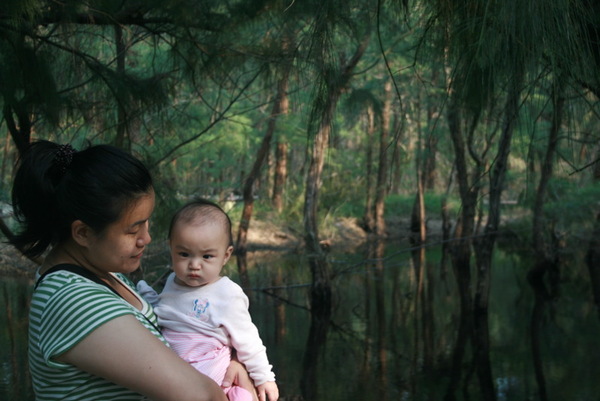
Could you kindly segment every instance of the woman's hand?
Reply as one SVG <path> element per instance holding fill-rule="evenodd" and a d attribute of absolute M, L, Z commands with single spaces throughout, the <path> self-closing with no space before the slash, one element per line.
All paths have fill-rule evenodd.
<path fill-rule="evenodd" d="M 250 378 L 246 369 L 244 365 L 238 361 L 233 358 L 227 370 L 221 386 L 224 388 L 230 387 L 234 385 L 241 387 L 248 391 L 252 394 L 254 401 L 258 401 L 258 397 L 253 382 Z"/>

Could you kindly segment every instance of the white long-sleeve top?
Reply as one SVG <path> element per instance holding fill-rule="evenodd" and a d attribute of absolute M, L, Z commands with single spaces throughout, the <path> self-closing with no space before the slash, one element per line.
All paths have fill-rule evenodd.
<path fill-rule="evenodd" d="M 174 331 L 186 333 L 198 333 L 215 338 L 224 344 L 234 348 L 240 361 L 245 364 L 249 374 L 257 386 L 268 381 L 275 381 L 275 376 L 267 358 L 266 349 L 260 337 L 258 330 L 252 321 L 248 310 L 249 302 L 241 287 L 227 277 L 222 277 L 216 282 L 199 287 L 191 287 L 179 285 L 174 280 L 175 276 L 173 272 L 168 278 L 155 309 L 159 325 Z"/>

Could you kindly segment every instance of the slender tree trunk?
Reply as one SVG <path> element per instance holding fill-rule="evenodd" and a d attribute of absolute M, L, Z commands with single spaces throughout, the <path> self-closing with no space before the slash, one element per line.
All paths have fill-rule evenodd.
<path fill-rule="evenodd" d="M 242 284 L 247 286 L 249 283 L 245 256 L 247 251 L 247 235 L 252 215 L 254 202 L 254 186 L 260 175 L 260 171 L 265 163 L 275 131 L 277 119 L 287 104 L 288 73 L 287 69 L 278 84 L 277 92 L 270 117 L 268 123 L 267 130 L 255 159 L 252 169 L 246 178 L 243 190 L 243 199 L 244 203 L 237 236 L 236 247 L 236 254 L 241 256 L 237 258 L 238 268 Z"/>
<path fill-rule="evenodd" d="M 311 317 L 311 321 L 303 359 L 302 371 L 300 379 L 300 389 L 304 400 L 315 400 L 319 398 L 318 389 L 321 378 L 318 374 L 319 370 L 317 369 L 322 353 L 322 349 L 326 347 L 327 335 L 331 321 L 331 312 L 330 308 L 319 308 L 318 311 L 312 309 Z M 320 302 L 320 298 L 311 298 L 311 304 L 315 305 Z"/>
<path fill-rule="evenodd" d="M 548 137 L 546 152 L 540 172 L 540 178 L 534 204 L 534 208 L 532 240 L 534 252 L 536 256 L 534 265 L 527 274 L 528 281 L 534 292 L 535 296 L 531 319 L 531 345 L 535 376 L 538 388 L 539 400 L 544 401 L 548 400 L 548 396 L 541 350 L 540 339 L 543 334 L 542 325 L 545 308 L 552 296 L 546 285 L 545 277 L 547 273 L 558 270 L 556 251 L 552 251 L 552 246 L 543 234 L 552 229 L 544 222 L 543 207 L 545 201 L 547 186 L 553 172 L 553 165 L 558 143 L 558 136 L 562 123 L 564 103 L 563 90 L 565 82 L 563 77 L 558 77 L 552 95 L 553 108 L 551 125 Z"/>
<path fill-rule="evenodd" d="M 285 111 L 284 107 L 287 103 L 288 73 L 286 72 L 279 82 L 275 99 L 268 123 L 267 130 L 257 154 L 252 169 L 246 178 L 244 183 L 243 194 L 244 205 L 240 221 L 236 245 L 238 255 L 246 253 L 247 233 L 252 215 L 254 200 L 254 184 L 258 179 L 262 168 L 266 160 L 275 131 L 278 117 Z"/>
<path fill-rule="evenodd" d="M 452 228 L 452 224 L 449 212 L 448 199 L 452 185 L 454 173 L 454 166 L 449 175 L 446 191 L 441 201 L 440 209 L 441 207 L 442 227 L 442 254 L 440 264 L 443 277 L 446 277 L 447 271 L 447 263 L 449 259 L 450 251 L 450 241 Z"/>
<path fill-rule="evenodd" d="M 286 142 L 278 142 L 276 148 L 275 174 L 273 186 L 273 191 L 272 202 L 275 209 L 279 214 L 283 211 L 284 203 L 284 189 L 288 174 L 287 167 L 287 155 L 288 147 Z"/>
<path fill-rule="evenodd" d="M 595 226 L 586 256 L 586 261 L 590 277 L 593 296 L 599 318 L 600 318 L 600 213 L 597 214 Z"/>
<path fill-rule="evenodd" d="M 392 147 L 392 156 L 390 164 L 390 171 L 391 177 L 390 182 L 391 184 L 389 193 L 393 193 L 395 194 L 400 193 L 400 186 L 402 174 L 402 168 L 400 160 L 401 148 L 402 145 L 400 141 L 402 133 L 402 121 L 399 117 L 394 120 L 394 126 L 392 132 L 394 133 L 394 137 Z"/>
<path fill-rule="evenodd" d="M 382 113 L 382 119 L 379 152 L 379 162 L 376 188 L 374 209 L 375 233 L 378 237 L 384 237 L 386 229 L 385 222 L 385 197 L 387 193 L 387 183 L 388 159 L 387 155 L 389 144 L 389 135 L 391 116 L 392 94 L 392 83 L 389 79 L 385 84 L 384 94 L 384 105 Z"/>
<path fill-rule="evenodd" d="M 388 387 L 387 379 L 389 375 L 388 368 L 388 330 L 385 296 L 384 264 L 385 244 L 382 237 L 376 237 L 374 241 L 375 261 L 375 300 L 377 328 L 377 372 L 376 377 L 379 377 L 377 396 L 377 400 L 384 401 L 389 400 L 389 393 L 385 391 Z"/>
<path fill-rule="evenodd" d="M 558 136 L 562 123 L 564 104 L 563 88 L 564 86 L 563 78 L 559 77 L 552 95 L 553 105 L 552 122 L 549 133 L 545 157 L 541 169 L 540 179 L 536 194 L 533 211 L 533 219 L 532 232 L 533 248 L 536 255 L 536 260 L 541 261 L 547 259 L 553 259 L 548 242 L 544 236 L 548 229 L 544 222 L 543 208 L 548 184 L 552 176 L 554 160 L 558 143 Z"/>
<path fill-rule="evenodd" d="M 411 237 L 415 244 L 423 244 L 426 240 L 426 215 L 424 197 L 424 187 L 422 174 L 419 173 L 419 169 L 417 167 L 417 191 L 411 215 L 411 229 L 412 233 Z"/>
<path fill-rule="evenodd" d="M 477 271 L 477 284 L 474 302 L 474 338 L 475 342 L 477 371 L 485 401 L 493 401 L 497 398 L 494 386 L 494 381 L 491 368 L 488 318 L 489 296 L 491 284 L 492 253 L 494 248 L 500 221 L 500 205 L 506 174 L 511 142 L 519 110 L 520 96 L 521 75 L 519 74 L 512 83 L 513 87 L 508 96 L 505 114 L 505 120 L 490 178 L 488 218 L 483 237 L 478 241 L 475 248 Z"/>
<path fill-rule="evenodd" d="M 330 80 L 328 90 L 320 116 L 319 125 L 313 141 L 309 166 L 306 179 L 304 213 L 304 235 L 312 277 L 312 299 L 321 301 L 312 304 L 313 311 L 320 313 L 325 313 L 319 310 L 324 308 L 329 309 L 331 305 L 331 290 L 328 264 L 319 243 L 319 239 L 317 218 L 319 189 L 321 185 L 325 153 L 327 148 L 336 107 L 342 91 L 350 80 L 352 73 L 367 47 L 369 41 L 367 37 L 360 45 L 351 59 L 341 70 L 339 76 Z"/>
<path fill-rule="evenodd" d="M 472 334 L 471 258 L 471 238 L 473 231 L 477 200 L 479 192 L 478 186 L 470 184 L 466 155 L 467 151 L 461 125 L 461 114 L 456 95 L 451 92 L 448 114 L 448 125 L 454 149 L 457 182 L 462 203 L 462 209 L 454 229 L 454 240 L 451 252 L 453 269 L 457 282 L 460 301 L 460 319 L 458 333 L 453 353 L 450 380 L 445 399 L 452 400 L 456 398 L 455 393 L 460 385 L 463 359 L 467 344 Z"/>
<path fill-rule="evenodd" d="M 437 146 L 438 138 L 430 132 L 427 136 L 425 156 L 423 172 L 424 178 L 424 185 L 425 189 L 430 190 L 436 189 L 435 188 L 436 179 L 437 175 L 436 164 L 437 150 Z"/>
<path fill-rule="evenodd" d="M 437 174 L 436 168 L 437 146 L 439 139 L 435 132 L 435 128 L 437 125 L 437 121 L 439 118 L 439 114 L 437 110 L 439 107 L 439 99 L 435 98 L 429 101 L 427 107 L 427 127 L 428 127 L 426 136 L 423 168 L 423 185 L 426 190 L 431 190 L 435 189 L 436 178 Z M 434 88 L 437 84 L 438 78 L 438 72 L 434 69 L 432 73 L 431 81 Z"/>
<path fill-rule="evenodd" d="M 6 173 L 6 167 L 9 156 L 10 142 L 10 134 L 11 133 L 7 132 L 3 152 L 2 165 L 0 173 L 0 177 L 2 185 L 1 189 L 4 190 L 5 182 L 4 178 Z"/>
<path fill-rule="evenodd" d="M 319 188 L 321 187 L 321 180 L 325 153 L 329 139 L 331 124 L 337 100 L 336 92 L 329 96 L 322 118 L 321 124 L 315 136 L 312 148 L 311 160 L 308 171 L 306 181 L 304 212 L 304 219 L 305 239 L 312 276 L 312 298 L 319 301 L 314 304 L 312 308 L 330 308 L 331 294 L 329 269 L 319 242 L 318 224 L 317 220 Z"/>
<path fill-rule="evenodd" d="M 593 175 L 595 180 L 600 180 L 600 148 L 599 146 L 596 153 L 596 157 L 593 170 Z"/>
<path fill-rule="evenodd" d="M 417 117 L 417 135 L 418 137 L 416 149 L 415 166 L 416 173 L 417 191 L 413 205 L 411 216 L 411 238 L 412 242 L 419 245 L 424 243 L 426 239 L 426 218 L 424 196 L 424 186 L 425 174 L 426 174 L 423 148 L 422 131 L 421 127 L 418 121 L 418 115 Z"/>
<path fill-rule="evenodd" d="M 284 343 L 284 339 L 286 338 L 287 330 L 287 322 L 286 305 L 281 299 L 285 299 L 286 293 L 284 289 L 285 284 L 283 277 L 283 273 L 284 267 L 280 266 L 276 266 L 272 282 L 273 292 L 275 296 L 274 320 L 275 322 L 275 343 L 279 345 Z"/>
<path fill-rule="evenodd" d="M 128 130 L 128 126 L 126 104 L 126 97 L 121 95 L 116 99 L 117 103 L 117 122 L 115 142 L 115 147 L 124 148 L 125 144 L 125 140 Z M 122 27 L 119 24 L 114 25 L 117 64 L 116 65 L 116 73 L 120 75 L 125 75 L 126 47 L 124 40 Z"/>
<path fill-rule="evenodd" d="M 373 146 L 372 146 L 375 129 L 375 116 L 373 108 L 369 107 L 366 115 L 367 119 L 366 124 L 367 153 L 366 170 L 366 193 L 365 210 L 363 220 L 363 226 L 367 232 L 373 232 L 375 225 L 373 211 Z"/>
<path fill-rule="evenodd" d="M 596 218 L 595 227 L 591 238 L 586 256 L 586 260 L 590 276 L 593 295 L 599 317 L 600 319 L 600 213 L 598 213 Z M 600 146 L 596 153 L 596 160 L 593 172 L 594 181 L 597 185 L 600 180 Z"/>

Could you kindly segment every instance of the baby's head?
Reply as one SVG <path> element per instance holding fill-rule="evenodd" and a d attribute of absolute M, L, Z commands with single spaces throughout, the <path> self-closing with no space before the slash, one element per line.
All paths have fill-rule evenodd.
<path fill-rule="evenodd" d="M 203 199 L 199 199 L 184 205 L 174 216 L 169 227 L 169 242 L 171 250 L 172 267 L 177 277 L 177 283 L 190 286 L 199 286 L 214 282 L 219 278 L 222 267 L 227 263 L 233 251 L 233 240 L 231 230 L 231 222 L 227 214 L 216 203 Z"/>
<path fill-rule="evenodd" d="M 221 224 L 224 231 L 228 237 L 228 242 L 227 246 L 233 246 L 232 225 L 229 217 L 220 206 L 213 202 L 202 198 L 199 198 L 185 205 L 175 213 L 171 221 L 168 234 L 169 241 L 172 237 L 172 234 L 174 229 L 177 224 L 196 224 L 201 225 L 211 223 Z"/>

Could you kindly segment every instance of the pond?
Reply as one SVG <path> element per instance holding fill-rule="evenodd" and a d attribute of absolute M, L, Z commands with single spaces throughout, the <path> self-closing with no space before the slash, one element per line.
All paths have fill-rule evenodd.
<path fill-rule="evenodd" d="M 457 372 L 453 357 L 459 339 L 460 307 L 456 283 L 450 264 L 443 258 L 440 246 L 428 247 L 417 264 L 409 242 L 387 243 L 382 258 L 375 260 L 364 251 L 329 255 L 329 263 L 333 273 L 331 315 L 310 315 L 310 269 L 305 255 L 279 252 L 250 253 L 247 260 L 250 274 L 249 294 L 253 318 L 260 331 L 276 374 L 282 400 L 329 401 L 356 400 L 481 400 L 482 396 L 471 344 L 468 340 Z M 532 314 L 535 298 L 526 278 L 530 264 L 527 250 L 505 248 L 495 250 L 488 321 L 490 348 L 489 354 L 495 397 L 499 400 L 540 400 L 540 387 L 533 361 L 540 362 L 548 400 L 595 401 L 600 393 L 600 353 L 597 348 L 600 320 L 592 298 L 587 267 L 575 255 L 562 267 L 559 296 L 545 306 L 541 315 L 539 337 L 532 338 Z M 0 289 L 3 305 L 0 312 L 0 400 L 33 400 L 26 360 L 27 312 L 32 283 L 28 279 L 3 277 Z M 165 267 L 147 268 L 146 274 L 151 278 L 157 277 Z M 229 262 L 228 271 L 233 280 L 238 280 L 235 263 Z M 539 340 L 538 347 L 532 347 L 534 339 Z M 533 349 L 540 350 L 535 359 Z"/>

